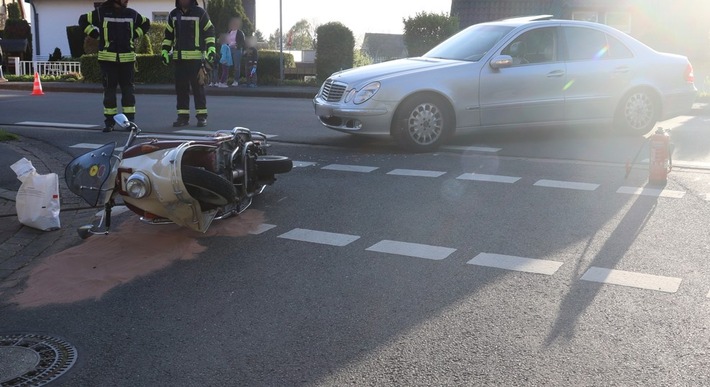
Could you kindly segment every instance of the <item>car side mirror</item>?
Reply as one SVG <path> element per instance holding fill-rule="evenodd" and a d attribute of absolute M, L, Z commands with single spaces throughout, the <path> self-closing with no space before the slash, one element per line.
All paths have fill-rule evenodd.
<path fill-rule="evenodd" d="M 506 68 L 511 67 L 513 63 L 513 59 L 511 56 L 507 55 L 500 55 L 493 58 L 490 63 L 490 67 L 497 70 L 504 68 Z"/>

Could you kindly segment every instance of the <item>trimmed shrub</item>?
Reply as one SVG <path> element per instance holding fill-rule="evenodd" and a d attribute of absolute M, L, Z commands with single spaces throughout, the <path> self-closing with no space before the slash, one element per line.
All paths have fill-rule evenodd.
<path fill-rule="evenodd" d="M 164 39 L 165 31 L 167 24 L 162 22 L 152 22 L 150 28 L 148 32 L 145 36 L 147 36 L 150 43 L 152 49 L 152 53 L 157 54 L 161 53 L 162 47 L 162 43 Z"/>
<path fill-rule="evenodd" d="M 160 55 L 137 55 L 135 79 L 135 83 L 160 84 L 174 83 L 174 71 L 172 63 L 168 66 L 163 66 Z M 101 73 L 98 61 L 96 55 L 85 55 L 81 57 L 81 69 L 84 82 L 95 83 L 101 83 Z"/>
<path fill-rule="evenodd" d="M 139 38 L 137 43 L 136 46 L 136 53 L 138 54 L 142 54 L 153 55 L 154 53 L 151 43 L 147 35 L 145 35 L 140 38 Z"/>
<path fill-rule="evenodd" d="M 407 49 L 410 56 L 421 56 L 446 39 L 459 31 L 459 19 L 455 16 L 450 16 L 446 14 L 439 14 L 423 12 L 417 13 L 415 17 L 410 17 L 404 20 L 404 38 Z"/>
<path fill-rule="evenodd" d="M 51 62 L 60 61 L 62 58 L 62 54 L 61 50 L 57 47 L 56 47 L 53 52 L 49 57 L 48 60 Z"/>
<path fill-rule="evenodd" d="M 279 51 L 265 50 L 260 50 L 258 54 L 259 56 L 258 61 L 257 72 L 258 82 L 261 84 L 277 84 L 280 78 L 280 70 L 279 61 L 280 55 Z M 288 53 L 284 53 L 284 68 L 291 68 L 295 67 L 295 61 L 293 55 Z"/>
<path fill-rule="evenodd" d="M 80 58 L 84 53 L 84 40 L 85 34 L 78 25 L 66 26 L 67 37 L 71 55 L 74 58 Z"/>
<path fill-rule="evenodd" d="M 335 72 L 353 67 L 354 57 L 354 45 L 355 41 L 352 31 L 341 23 L 337 22 L 332 22 L 319 26 L 316 32 L 317 36 L 317 40 L 316 49 L 317 53 L 316 62 L 316 69 L 318 82 L 322 82 Z"/>

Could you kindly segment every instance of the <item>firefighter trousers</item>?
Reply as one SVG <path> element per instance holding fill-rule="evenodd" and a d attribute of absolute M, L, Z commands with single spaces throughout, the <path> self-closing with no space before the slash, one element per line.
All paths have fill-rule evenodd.
<path fill-rule="evenodd" d="M 120 86 L 121 90 L 121 103 L 123 112 L 132 122 L 135 118 L 135 111 L 134 78 L 135 62 L 115 62 L 99 61 L 102 77 L 104 92 L 103 102 L 105 121 L 108 124 L 113 125 L 113 116 L 118 114 L 117 103 L 117 87 Z"/>
<path fill-rule="evenodd" d="M 207 118 L 207 112 L 205 88 L 204 85 L 200 85 L 198 74 L 201 68 L 201 60 L 175 60 L 175 86 L 177 97 L 177 107 L 178 119 L 184 121 L 189 120 L 190 110 L 190 89 L 194 97 L 194 101 L 196 116 L 198 119 L 203 118 Z"/>

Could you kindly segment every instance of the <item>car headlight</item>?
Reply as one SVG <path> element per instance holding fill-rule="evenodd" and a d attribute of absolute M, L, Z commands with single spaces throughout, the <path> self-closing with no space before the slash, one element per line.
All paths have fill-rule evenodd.
<path fill-rule="evenodd" d="M 344 100 L 345 103 L 349 103 L 354 97 L 357 93 L 357 90 L 355 89 L 351 89 L 350 91 L 346 93 Z"/>
<path fill-rule="evenodd" d="M 139 172 L 135 172 L 129 177 L 126 182 L 126 191 L 130 197 L 136 199 L 140 199 L 145 197 L 149 195 L 151 191 L 150 181 L 148 177 L 144 174 Z"/>
<path fill-rule="evenodd" d="M 377 92 L 380 88 L 381 85 L 380 82 L 372 82 L 361 89 L 355 94 L 353 102 L 356 104 L 361 104 L 367 101 L 373 97 Z"/>

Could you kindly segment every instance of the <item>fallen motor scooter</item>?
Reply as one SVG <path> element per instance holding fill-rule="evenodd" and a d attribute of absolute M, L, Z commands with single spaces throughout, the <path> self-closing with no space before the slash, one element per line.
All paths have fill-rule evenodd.
<path fill-rule="evenodd" d="M 104 206 L 99 223 L 80 227 L 78 231 L 83 240 L 93 234 L 108 234 L 111 222 L 111 210 L 116 204 L 116 200 L 119 196 L 128 209 L 141 216 L 141 220 L 153 224 L 173 223 L 204 233 L 213 220 L 225 218 L 242 212 L 250 206 L 253 197 L 262 193 L 266 186 L 275 183 L 275 175 L 289 172 L 292 168 L 292 160 L 282 156 L 270 156 L 266 154 L 267 139 L 264 134 L 237 127 L 229 131 L 219 131 L 210 136 L 140 135 L 141 130 L 122 113 L 114 117 L 117 124 L 130 132 L 125 146 L 114 154 L 116 143 L 110 143 L 76 158 L 66 167 L 65 178 L 69 189 L 82 198 L 93 207 Z M 135 139 L 147 140 L 134 145 Z"/>

